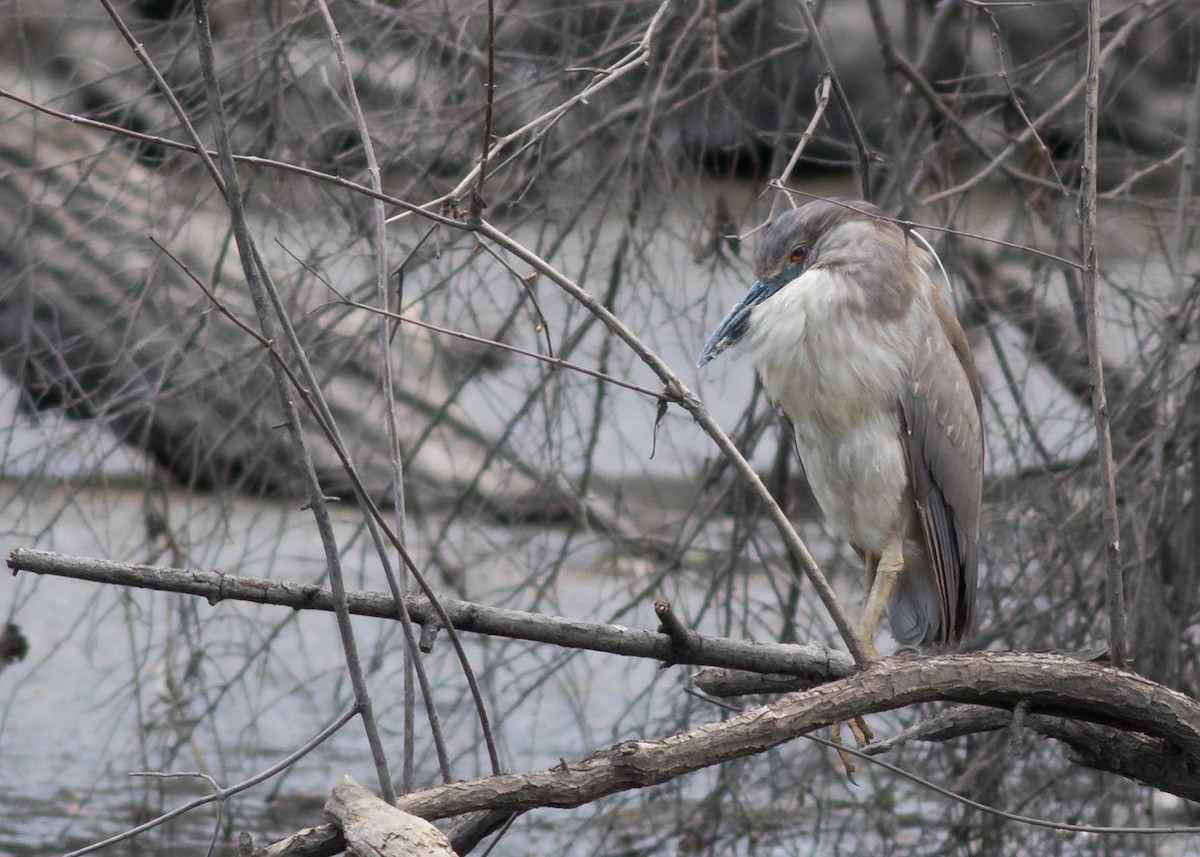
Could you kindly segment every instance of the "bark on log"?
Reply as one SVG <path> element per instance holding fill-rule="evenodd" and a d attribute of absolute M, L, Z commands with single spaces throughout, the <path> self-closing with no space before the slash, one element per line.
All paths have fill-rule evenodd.
<path fill-rule="evenodd" d="M 404 809 L 425 818 L 439 818 L 482 809 L 524 810 L 540 806 L 575 807 L 616 791 L 658 784 L 706 766 L 763 751 L 810 731 L 856 716 L 939 699 L 1008 708 L 1025 701 L 1031 713 L 1070 717 L 1136 733 L 1139 741 L 1150 740 L 1173 752 L 1177 773 L 1200 768 L 1200 704 L 1137 675 L 1061 656 L 1020 653 L 978 653 L 913 659 L 891 658 L 877 662 L 858 674 L 748 710 L 729 719 L 658 739 L 626 741 L 555 769 L 529 774 L 509 774 L 438 786 L 406 796 L 398 802 Z M 1185 784 L 1183 797 L 1200 800 L 1200 779 L 1172 777 L 1172 785 Z"/>

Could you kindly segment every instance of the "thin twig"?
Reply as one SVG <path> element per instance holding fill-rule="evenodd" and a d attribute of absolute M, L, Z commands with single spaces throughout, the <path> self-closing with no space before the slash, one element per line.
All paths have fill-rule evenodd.
<path fill-rule="evenodd" d="M 77 857 L 107 848 L 122 841 L 127 840 L 214 801 L 223 802 L 233 795 L 246 790 L 288 769 L 350 722 L 358 712 L 356 705 L 351 705 L 345 712 L 310 740 L 275 764 L 243 781 L 224 789 L 217 788 L 210 794 L 203 796 L 112 837 L 68 853 L 63 857 Z"/>
<path fill-rule="evenodd" d="M 610 66 L 596 73 L 592 81 L 578 93 L 513 131 L 496 140 L 490 147 L 490 156 L 493 160 L 513 142 L 532 132 L 534 140 L 544 135 L 562 115 L 614 83 L 622 77 L 645 64 L 650 56 L 653 37 L 673 0 L 664 0 L 652 17 L 640 41 L 632 50 Z M 405 205 L 406 212 L 389 218 L 389 223 L 415 212 L 434 212 L 440 210 L 443 205 L 459 199 L 478 178 L 481 169 L 478 164 L 450 191 L 419 206 Z"/>
<path fill-rule="evenodd" d="M 920 201 L 921 206 L 927 206 L 937 201 L 962 193 L 975 187 L 998 169 L 1023 145 L 1033 137 L 1039 128 L 1075 101 L 1088 80 L 1086 76 L 1067 89 L 1060 98 L 1034 119 L 1002 150 L 986 165 L 966 180 L 955 186 L 931 194 Z M 1152 2 L 1139 7 L 1139 12 L 1123 25 L 1094 57 L 1089 54 L 1089 63 L 1095 62 L 1097 74 L 1109 57 L 1123 46 L 1128 38 L 1152 15 L 1161 11 L 1164 4 Z M 1097 32 L 1101 25 L 1097 21 Z M 1089 27 L 1092 20 L 1089 14 Z"/>
<path fill-rule="evenodd" d="M 294 163 L 252 155 L 234 154 L 232 159 L 237 163 L 260 167 L 301 176 L 354 191 L 370 198 L 377 199 L 410 213 L 420 214 L 424 218 L 438 224 L 463 229 L 460 220 L 424 208 L 407 200 L 379 191 L 340 176 Z M 60 111 L 5 89 L 0 89 L 0 97 L 28 107 L 39 112 L 70 123 L 102 131 L 117 136 L 169 149 L 196 154 L 203 159 L 216 159 L 219 153 L 204 146 L 197 135 L 190 144 L 168 138 L 136 131 L 76 114 Z M 194 134 L 189 121 L 185 129 Z"/>
<path fill-rule="evenodd" d="M 373 758 L 382 793 L 394 796 L 394 788 L 382 740 L 375 717 L 345 599 L 345 591 L 336 537 L 295 404 L 278 361 L 272 361 L 272 370 L 296 456 L 308 489 L 309 501 L 325 555 L 328 572 L 337 603 L 335 612 L 348 672 Z M 218 81 L 210 26 L 205 0 L 193 0 L 194 26 L 202 75 L 219 157 L 218 161 L 236 245 L 264 338 L 272 341 L 275 324 L 271 313 L 284 326 L 285 338 L 290 332 L 286 314 L 281 311 L 279 298 L 259 257 L 247 224 Z M 301 353 L 298 342 L 290 341 L 289 346 Z"/>
<path fill-rule="evenodd" d="M 867 761 L 951 800 L 970 808 L 1014 823 L 1066 832 L 1105 835 L 1165 835 L 1200 832 L 1200 827 L 1150 827 L 1089 825 L 1039 818 L 1006 811 L 974 800 L 882 759 L 864 750 L 869 750 L 872 745 L 860 750 L 833 742 L 812 733 L 803 736 L 808 740 Z"/>
<path fill-rule="evenodd" d="M 896 72 L 906 79 L 912 87 L 943 121 L 952 128 L 964 142 L 984 158 L 990 158 L 991 154 L 983 143 L 974 134 L 960 115 L 951 109 L 933 86 L 917 67 L 901 56 L 893 56 L 891 63 Z M 1002 162 L 995 167 L 1011 179 L 1058 192 L 1065 192 L 1061 182 L 1053 182 Z M 1037 133 L 1034 125 L 1030 121 L 1026 128 L 1036 137 Z"/>
<path fill-rule="evenodd" d="M 478 181 L 472 196 L 469 214 L 470 221 L 478 221 L 487 207 L 483 194 L 487 171 L 493 124 L 493 117 L 495 86 L 495 0 L 487 0 L 487 52 L 485 113 L 483 135 L 478 172 Z"/>
<path fill-rule="evenodd" d="M 842 112 L 854 142 L 859 158 L 860 180 L 863 200 L 872 201 L 872 191 L 870 167 L 871 155 L 848 98 L 843 88 L 830 55 L 825 45 L 818 27 L 808 6 L 808 0 L 797 0 L 798 7 L 822 66 L 822 73 L 827 74 L 832 82 L 834 96 Z"/>
<path fill-rule="evenodd" d="M 352 300 L 331 288 L 338 297 L 339 304 L 382 315 L 401 324 L 409 324 L 438 333 L 533 359 L 555 368 L 567 369 L 641 394 L 656 400 L 680 403 L 679 398 L 665 391 L 655 391 L 591 368 L 580 365 L 559 357 L 549 356 L 503 342 L 440 326 L 420 319 L 389 311 L 381 311 L 375 306 Z"/>
<path fill-rule="evenodd" d="M 140 41 L 136 38 L 110 0 L 100 0 L 103 6 L 124 40 L 142 65 L 152 77 L 160 93 L 170 106 L 174 114 L 197 147 L 195 150 L 219 190 L 224 193 L 225 181 L 215 162 L 218 153 L 206 151 L 200 144 L 200 139 L 186 111 Z M 24 99 L 6 93 L 6 96 L 23 103 L 31 104 Z M 96 124 L 80 117 L 78 121 L 84 124 Z"/>
<path fill-rule="evenodd" d="M 820 76 L 820 80 L 815 91 L 816 105 L 812 118 L 800 138 L 787 164 L 777 180 L 779 188 L 783 190 L 793 207 L 797 206 L 786 186 L 805 148 L 815 132 L 817 126 L 823 118 L 828 104 L 832 83 L 832 75 L 823 72 Z"/>
<path fill-rule="evenodd" d="M 1005 62 L 1005 51 L 1000 37 L 1001 29 L 993 11 L 984 5 L 981 9 L 991 22 L 991 37 L 999 68 L 997 76 L 1003 83 L 1008 93 L 1010 103 L 1016 110 L 1035 142 L 1039 153 L 1053 176 L 1060 192 L 1066 196 L 1067 191 L 1049 149 L 1029 117 L 1018 95 L 1013 87 Z"/>
<path fill-rule="evenodd" d="M 500 265 L 511 273 L 528 298 L 533 309 L 534 315 L 537 320 L 537 331 L 542 333 L 546 344 L 547 356 L 554 358 L 554 350 L 550 325 L 540 306 L 533 288 L 533 284 L 537 278 L 536 273 L 523 276 L 513 268 L 509 262 L 491 248 L 485 245 L 480 245 L 487 254 Z"/>
<path fill-rule="evenodd" d="M 1099 272 L 1096 243 L 1097 217 L 1096 182 L 1099 103 L 1099 79 L 1101 60 L 1100 24 L 1101 0 L 1088 0 L 1088 59 L 1085 93 L 1085 129 L 1083 162 L 1081 172 L 1081 248 L 1084 264 L 1083 277 L 1087 308 L 1087 346 L 1091 372 L 1092 402 L 1103 496 L 1103 525 L 1106 550 L 1106 597 L 1109 617 L 1111 658 L 1114 666 L 1124 669 L 1127 659 L 1127 636 L 1119 520 L 1117 512 L 1117 495 L 1110 420 L 1099 339 Z"/>
<path fill-rule="evenodd" d="M 1082 270 L 1083 265 L 1079 260 L 1066 258 L 1032 246 L 1028 244 L 1020 244 L 984 235 L 979 233 L 960 230 L 945 226 L 920 222 L 884 215 L 876 218 L 894 223 L 906 230 L 919 229 L 977 241 L 1018 251 L 1023 254 L 1054 262 L 1068 268 Z M 847 204 L 828 199 L 827 195 L 794 188 L 777 188 L 810 199 L 820 199 L 834 202 L 849 208 Z M 775 186 L 776 182 L 772 180 L 769 186 Z M 747 236 L 738 236 L 743 240 Z"/>
<path fill-rule="evenodd" d="M 437 595 L 409 555 L 402 541 L 387 525 L 382 513 L 361 481 L 318 385 L 311 367 L 304 358 L 294 331 L 289 324 L 284 327 L 298 352 L 293 355 L 300 364 L 310 384 L 307 388 L 274 347 L 274 342 L 255 331 L 228 309 L 204 283 L 180 260 L 154 242 L 206 296 L 219 311 L 263 346 L 268 356 L 300 394 L 318 426 L 324 434 L 352 485 L 358 502 L 399 554 L 409 572 L 448 628 L 448 636 L 468 685 L 481 727 L 481 731 L 494 771 L 500 771 L 499 756 L 480 688 L 464 648 L 442 608 Z M 371 527 L 371 533 L 374 538 L 377 530 Z"/>
<path fill-rule="evenodd" d="M 411 621 L 401 609 L 400 618 L 406 643 L 403 653 L 403 735 L 402 792 L 412 791 L 414 783 L 415 743 L 415 699 L 414 670 L 418 671 L 426 711 L 443 775 L 448 781 L 452 779 L 451 769 L 429 680 L 417 654 L 418 643 Z M 404 470 L 396 418 L 396 401 L 390 345 L 391 336 L 387 317 L 380 317 L 378 325 L 378 356 L 391 468 L 395 533 L 402 543 L 407 544 L 405 510 Z M 325 0 L 317 1 L 331 38 L 366 159 L 371 188 L 382 193 L 381 174 L 370 133 L 347 59 L 342 38 Z M 389 308 L 386 220 L 384 204 L 377 197 L 372 202 L 376 299 L 381 310 Z M 385 551 L 381 551 L 382 566 L 388 584 L 398 602 L 408 590 L 408 578 L 402 559 L 400 563 L 401 574 L 398 579 Z M 383 541 L 373 534 L 377 545 L 383 546 Z"/>

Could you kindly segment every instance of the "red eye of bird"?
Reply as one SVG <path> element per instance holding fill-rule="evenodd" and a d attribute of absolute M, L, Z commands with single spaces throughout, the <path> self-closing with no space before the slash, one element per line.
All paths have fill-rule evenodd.
<path fill-rule="evenodd" d="M 794 248 L 790 254 L 790 261 L 793 263 L 801 263 L 807 256 L 809 251 L 806 246 L 801 245 Z"/>

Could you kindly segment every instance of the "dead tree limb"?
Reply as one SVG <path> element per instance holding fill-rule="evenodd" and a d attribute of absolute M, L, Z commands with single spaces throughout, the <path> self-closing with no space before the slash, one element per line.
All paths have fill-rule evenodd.
<path fill-rule="evenodd" d="M 696 644 L 684 656 L 671 636 L 654 631 L 485 606 L 469 602 L 442 599 L 442 605 L 456 630 L 675 663 L 731 667 L 758 672 L 784 673 L 816 682 L 847 676 L 855 670 L 850 655 L 815 644 L 767 644 L 689 633 Z M 214 604 L 224 600 L 237 600 L 302 609 L 332 611 L 333 602 L 330 590 L 317 586 L 236 576 L 214 571 L 200 571 L 141 565 L 18 548 L 6 560 L 12 570 L 199 596 Z M 350 613 L 397 621 L 398 612 L 390 593 L 358 591 L 346 593 Z M 404 601 L 412 622 L 423 626 L 439 624 L 440 618 L 425 598 L 409 597 Z"/>
<path fill-rule="evenodd" d="M 548 771 L 503 775 L 431 788 L 405 796 L 397 803 L 402 810 L 430 820 L 480 811 L 519 812 L 542 806 L 575 807 L 614 792 L 657 784 L 713 764 L 764 751 L 808 732 L 851 716 L 901 708 L 925 702 L 949 701 L 1007 710 L 1024 703 L 1039 732 L 1067 743 L 1079 764 L 1124 776 L 1193 801 L 1200 798 L 1200 703 L 1141 676 L 1060 654 L 980 653 L 909 659 L 889 657 L 855 674 L 849 658 L 815 646 L 758 644 L 699 635 L 690 662 L 807 675 L 814 679 L 823 672 L 828 682 L 720 722 L 657 739 L 625 742 Z M 141 566 L 19 549 L 8 556 L 9 568 L 204 596 L 214 602 L 229 598 L 301 608 L 331 610 L 331 595 L 323 588 L 236 577 L 217 573 Z M 667 634 L 448 601 L 444 608 L 460 630 L 675 662 L 680 656 Z M 394 601 L 383 593 L 348 593 L 351 613 L 395 619 Z M 332 854 L 344 847 L 335 831 L 315 828 L 304 835 L 323 844 L 315 850 L 290 851 L 291 846 L 269 846 L 262 854 Z M 434 621 L 434 613 L 422 599 L 405 600 L 414 622 Z M 999 727 L 980 720 L 979 731 Z"/>
<path fill-rule="evenodd" d="M 574 808 L 619 791 L 656 785 L 712 765 L 761 752 L 853 715 L 879 712 L 927 702 L 950 701 L 1007 709 L 1026 703 L 1032 721 L 1037 715 L 1072 718 L 1066 727 L 1049 729 L 1049 733 L 1068 742 L 1083 765 L 1098 761 L 1103 768 L 1191 800 L 1200 800 L 1200 779 L 1193 773 L 1200 765 L 1200 703 L 1135 674 L 1059 655 L 1019 653 L 975 653 L 911 659 L 887 658 L 856 674 L 743 712 L 733 717 L 660 738 L 628 740 L 548 770 L 523 774 L 506 774 L 438 786 L 403 796 L 396 804 L 404 811 L 426 819 L 446 818 L 481 810 L 525 811 L 541 807 Z M 261 857 L 296 854 L 286 839 L 256 852 Z"/>

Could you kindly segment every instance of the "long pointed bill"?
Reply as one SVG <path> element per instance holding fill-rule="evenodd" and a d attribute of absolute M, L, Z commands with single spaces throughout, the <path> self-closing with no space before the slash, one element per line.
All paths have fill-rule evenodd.
<path fill-rule="evenodd" d="M 716 357 L 727 348 L 742 339 L 749 330 L 750 318 L 753 308 L 768 298 L 780 289 L 784 283 L 780 277 L 772 280 L 759 280 L 752 285 L 743 297 L 729 312 L 714 330 L 699 356 L 697 366 L 702 367 Z"/>

